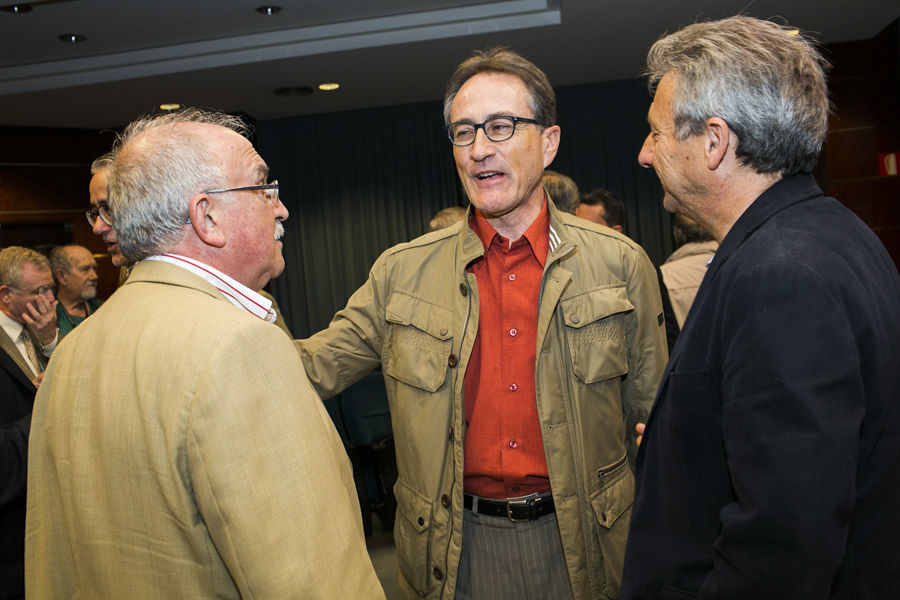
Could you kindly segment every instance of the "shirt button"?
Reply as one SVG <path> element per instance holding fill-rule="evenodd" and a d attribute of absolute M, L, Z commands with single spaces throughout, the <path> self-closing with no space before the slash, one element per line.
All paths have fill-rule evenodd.
<path fill-rule="evenodd" d="M 517 334 L 518 333 L 516 328 L 512 328 L 509 332 L 510 336 L 516 336 Z"/>
<path fill-rule="evenodd" d="M 463 297 L 467 296 L 467 289 L 465 284 L 460 282 L 459 287 L 460 292 Z"/>
<path fill-rule="evenodd" d="M 457 358 L 454 354 L 450 354 L 448 358 L 448 365 L 451 369 L 456 367 L 458 363 L 458 359 Z"/>
<path fill-rule="evenodd" d="M 449 495 L 446 494 L 442 495 L 441 500 L 442 506 L 447 509 L 450 505 L 450 500 Z"/>
<path fill-rule="evenodd" d="M 510 440 L 508 443 L 509 447 L 515 449 L 513 448 L 517 448 L 518 444 L 519 443 L 515 440 Z"/>
<path fill-rule="evenodd" d="M 433 570 L 433 574 L 435 578 L 439 581 L 443 579 L 444 575 L 442 571 L 438 568 L 436 566 Z"/>
<path fill-rule="evenodd" d="M 515 383 L 513 383 L 509 385 L 508 388 L 511 392 L 513 392 L 517 390 L 517 384 Z"/>
<path fill-rule="evenodd" d="M 508 276 L 509 281 L 513 281 L 516 279 L 516 275 L 514 273 L 510 273 Z"/>

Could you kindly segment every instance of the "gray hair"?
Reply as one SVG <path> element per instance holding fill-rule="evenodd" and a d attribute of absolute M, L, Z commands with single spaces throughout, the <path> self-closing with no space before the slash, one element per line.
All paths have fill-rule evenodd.
<path fill-rule="evenodd" d="M 814 169 L 826 134 L 829 105 L 822 58 L 812 41 L 805 39 L 796 29 L 747 16 L 737 16 L 726 19 L 690 25 L 673 34 L 660 38 L 650 49 L 647 60 L 647 74 L 651 91 L 668 72 L 674 76 L 675 89 L 671 107 L 678 139 L 701 133 L 709 117 L 721 117 L 737 137 L 736 155 L 741 163 L 761 173 L 779 173 L 784 176 L 810 172 Z"/>
<path fill-rule="evenodd" d="M 222 126 L 247 137 L 248 130 L 242 119 L 219 112 L 194 109 L 186 109 L 160 116 L 146 116 L 130 124 L 117 140 L 109 176 L 109 202 L 121 253 L 131 263 L 166 250 L 180 240 L 188 218 L 189 200 L 200 191 L 220 186 L 227 180 L 222 165 L 218 164 L 211 149 L 198 140 L 193 129 L 180 126 L 197 123 Z"/>
<path fill-rule="evenodd" d="M 517 77 L 524 83 L 529 92 L 529 105 L 534 118 L 542 128 L 553 126 L 556 121 L 556 102 L 555 93 L 545 73 L 532 63 L 515 52 L 502 47 L 497 47 L 486 51 L 477 51 L 459 65 L 451 77 L 446 88 L 444 100 L 444 123 L 449 126 L 452 103 L 458 91 L 471 77 L 484 72 L 507 74 Z"/>
<path fill-rule="evenodd" d="M 569 177 L 555 171 L 549 170 L 545 170 L 542 179 L 542 185 L 544 189 L 550 197 L 556 207 L 561 211 L 574 215 L 580 202 L 579 191 L 575 182 Z"/>
<path fill-rule="evenodd" d="M 49 257 L 49 265 L 54 278 L 55 280 L 57 271 L 62 271 L 65 273 L 69 273 L 71 268 L 71 263 L 66 248 L 73 246 L 71 244 L 66 246 L 55 246 L 51 251 Z"/>
<path fill-rule="evenodd" d="M 10 246 L 0 251 L 0 285 L 5 285 L 14 287 L 19 284 L 26 264 L 30 264 L 40 270 L 49 269 L 50 268 L 48 259 L 43 255 L 31 249 L 19 246 Z"/>
<path fill-rule="evenodd" d="M 464 218 L 467 212 L 467 208 L 460 206 L 452 206 L 443 209 L 436 213 L 429 223 L 429 232 L 436 231 L 450 226 Z"/>
<path fill-rule="evenodd" d="M 91 175 L 95 175 L 102 170 L 109 169 L 113 161 L 114 153 L 110 151 L 95 159 L 92 163 L 90 169 Z"/>

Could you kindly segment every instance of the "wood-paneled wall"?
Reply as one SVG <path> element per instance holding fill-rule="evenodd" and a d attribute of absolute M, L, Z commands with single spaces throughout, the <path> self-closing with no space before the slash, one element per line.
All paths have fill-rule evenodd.
<path fill-rule="evenodd" d="M 118 278 L 118 269 L 113 267 L 102 240 L 93 234 L 84 216 L 89 204 L 90 165 L 93 159 L 110 150 L 114 137 L 114 132 L 74 129 L 0 127 L 0 246 L 23 245 L 47 252 L 57 244 L 74 243 L 86 246 L 97 256 L 99 268 L 99 297 L 106 298 L 114 291 Z"/>
<path fill-rule="evenodd" d="M 879 176 L 878 154 L 900 151 L 900 18 L 870 40 L 833 44 L 827 47 L 826 55 L 833 66 L 829 78 L 834 113 L 831 117 L 825 149 L 826 183 L 828 193 L 839 200 L 864 220 L 878 235 L 890 253 L 895 263 L 900 267 L 900 176 Z"/>

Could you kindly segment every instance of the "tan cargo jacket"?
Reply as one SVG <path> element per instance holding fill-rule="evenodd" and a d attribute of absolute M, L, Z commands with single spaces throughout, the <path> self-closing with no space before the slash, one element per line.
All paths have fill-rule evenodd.
<path fill-rule="evenodd" d="M 626 456 L 634 451 L 634 424 L 646 419 L 667 359 L 660 295 L 655 270 L 642 249 L 625 235 L 558 211 L 550 205 L 551 243 L 542 281 L 539 303 L 535 382 L 538 413 L 566 563 L 575 599 L 617 598 L 635 482 Z M 475 277 L 465 267 L 483 255 L 483 245 L 464 219 L 461 224 L 398 245 L 384 252 L 373 266 L 368 279 L 324 331 L 297 343 L 310 379 L 324 399 L 333 396 L 381 364 L 385 378 L 395 438 L 399 478 L 395 488 L 398 510 L 394 533 L 402 583 L 410 598 L 453 599 L 461 545 L 463 500 L 464 376 L 478 329 L 479 303 Z"/>

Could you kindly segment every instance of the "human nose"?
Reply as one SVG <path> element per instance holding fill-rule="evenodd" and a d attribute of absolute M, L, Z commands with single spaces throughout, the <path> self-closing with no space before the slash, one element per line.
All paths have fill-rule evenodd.
<path fill-rule="evenodd" d="M 276 217 L 282 221 L 286 220 L 289 216 L 289 212 L 279 196 L 279 198 L 274 208 L 274 213 Z"/>
<path fill-rule="evenodd" d="M 487 136 L 483 127 L 479 128 L 476 128 L 473 142 L 470 146 L 470 156 L 477 162 L 482 161 L 493 153 L 494 147 L 494 143 Z"/>
<path fill-rule="evenodd" d="M 101 236 L 109 230 L 110 226 L 105 223 L 98 215 L 94 221 L 92 228 L 92 232 L 97 235 Z"/>
<path fill-rule="evenodd" d="M 652 150 L 653 142 L 652 133 L 649 133 L 645 139 L 638 156 L 638 161 L 641 166 L 645 168 L 652 168 Z"/>

